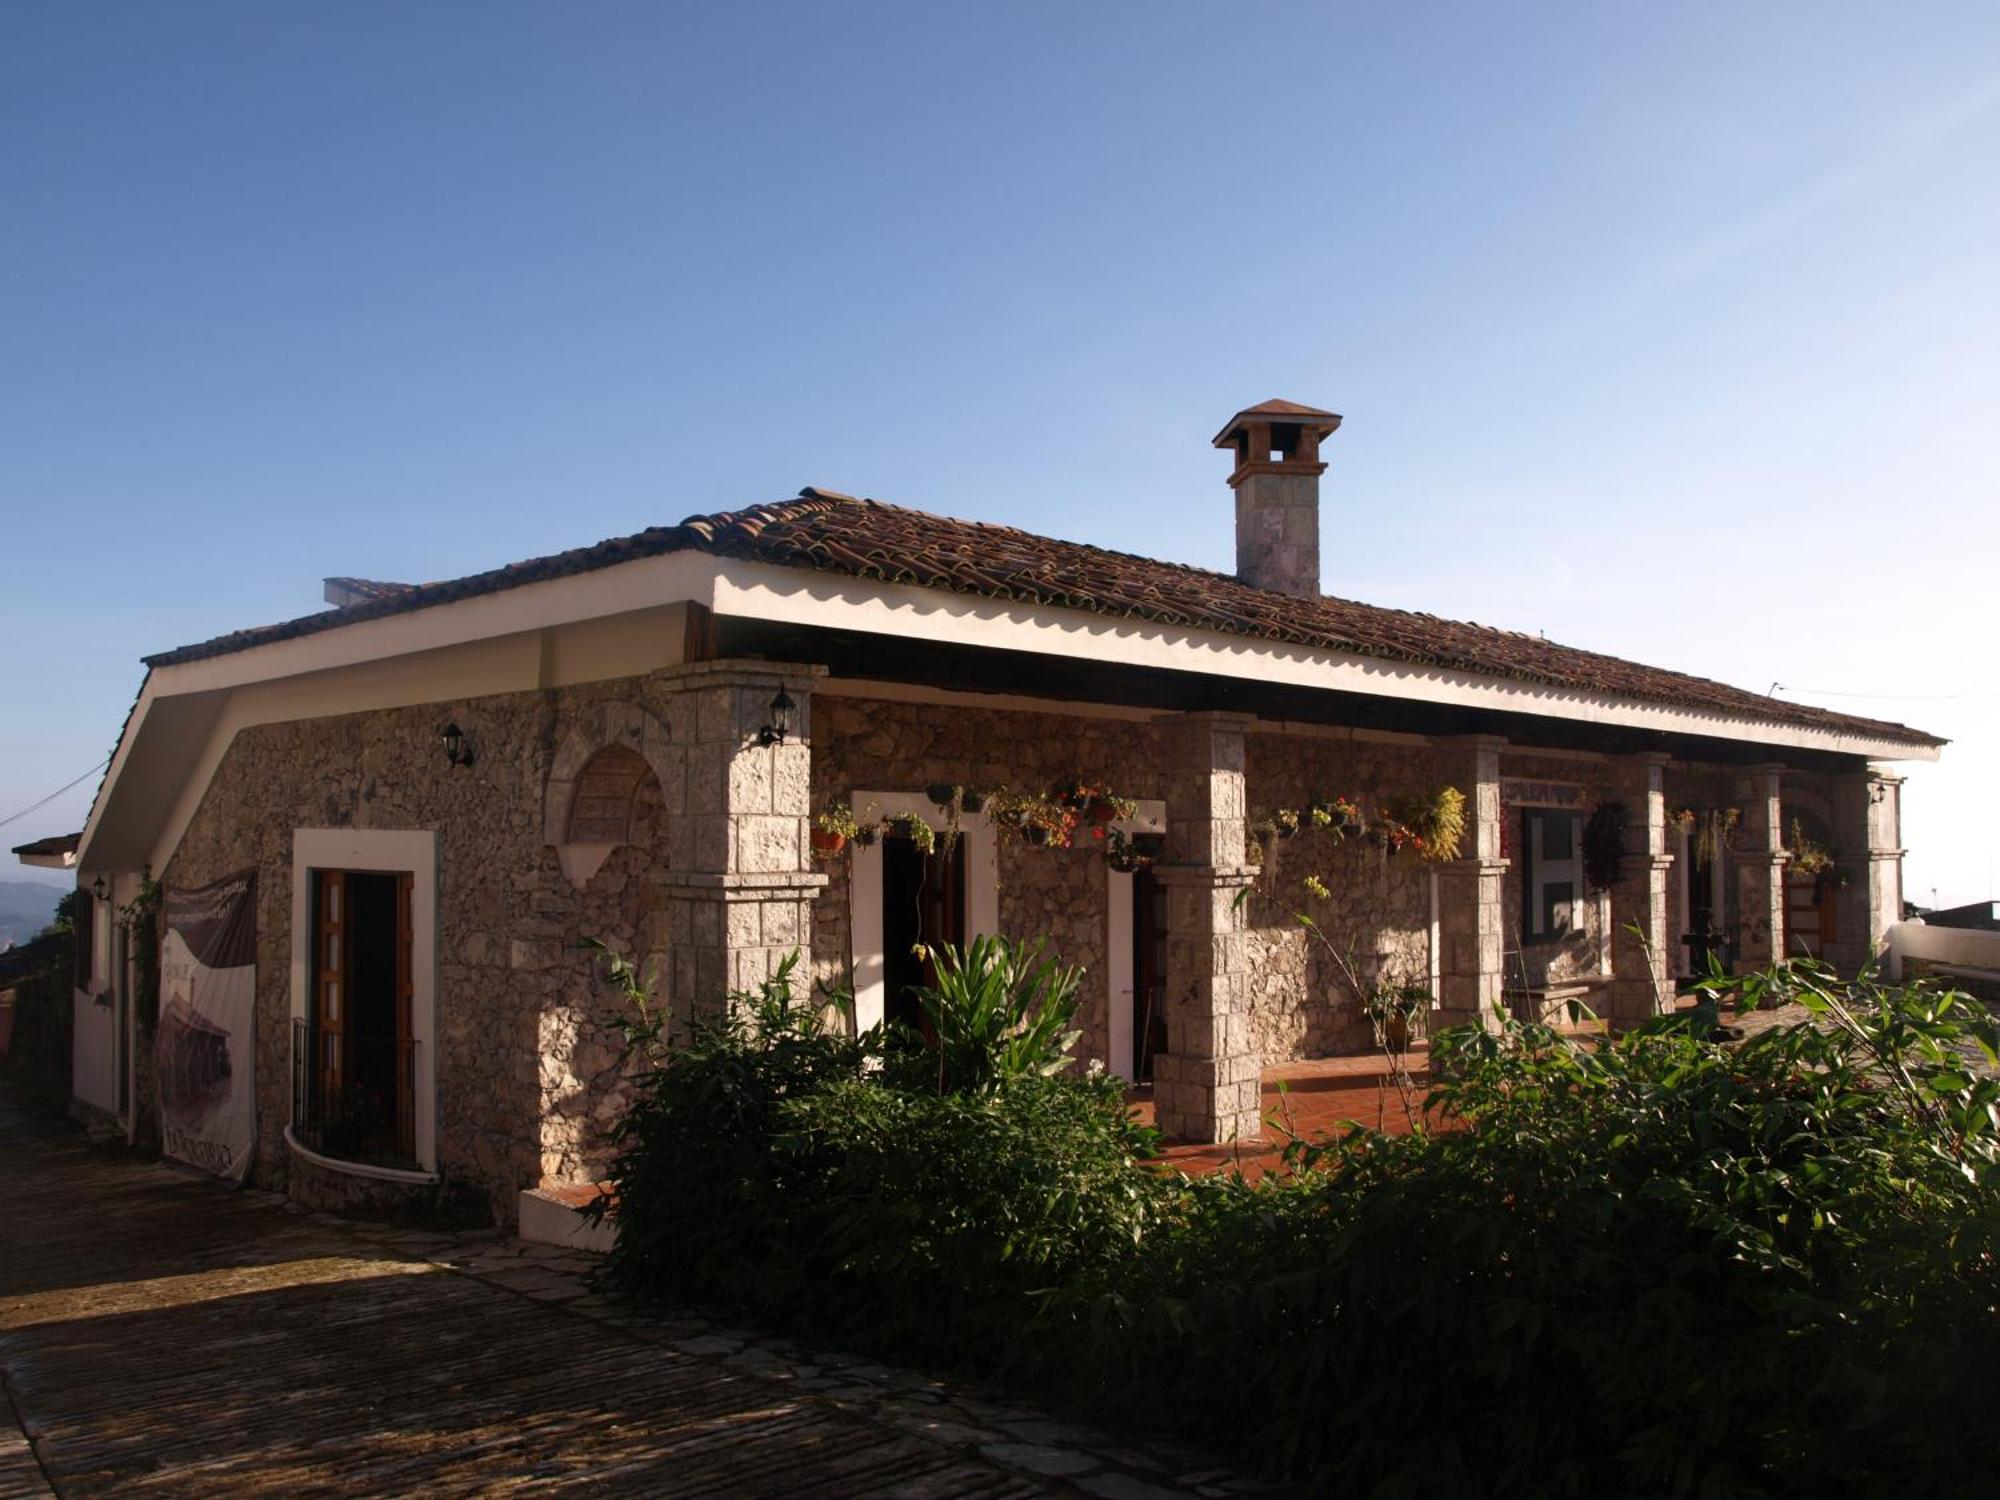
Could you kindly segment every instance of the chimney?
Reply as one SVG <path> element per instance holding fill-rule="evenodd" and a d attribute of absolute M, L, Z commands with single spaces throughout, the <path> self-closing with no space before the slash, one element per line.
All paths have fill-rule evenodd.
<path fill-rule="evenodd" d="M 1320 595 L 1319 477 L 1326 467 L 1318 458 L 1319 443 L 1339 428 L 1341 416 L 1315 408 L 1275 399 L 1237 413 L 1213 441 L 1216 447 L 1233 449 L 1237 461 L 1228 482 L 1236 493 L 1237 578 L 1250 586 L 1313 599 Z"/>

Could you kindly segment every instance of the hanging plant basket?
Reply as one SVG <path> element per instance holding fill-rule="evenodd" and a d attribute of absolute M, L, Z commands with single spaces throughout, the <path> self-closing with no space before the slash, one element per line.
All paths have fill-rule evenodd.
<path fill-rule="evenodd" d="M 946 783 L 933 783 L 926 786 L 926 795 L 933 804 L 942 810 L 952 806 L 958 794 L 958 789 L 955 785 Z"/>
<path fill-rule="evenodd" d="M 1627 823 L 1627 811 L 1621 802 L 1600 803 L 1594 810 L 1583 831 L 1583 856 L 1586 884 L 1593 891 L 1605 890 L 1623 879 L 1623 862 L 1626 851 L 1625 831 Z"/>
<path fill-rule="evenodd" d="M 846 834 L 816 827 L 811 830 L 809 835 L 813 852 L 823 858 L 831 858 L 838 855 L 845 847 L 848 840 Z"/>
<path fill-rule="evenodd" d="M 1050 831 L 1045 825 L 1038 823 L 1027 823 L 1022 828 L 1022 835 L 1027 843 L 1036 847 L 1046 847 L 1050 841 Z"/>
<path fill-rule="evenodd" d="M 967 789 L 960 794 L 960 807 L 965 814 L 978 814 L 985 808 L 988 794 L 980 790 Z"/>

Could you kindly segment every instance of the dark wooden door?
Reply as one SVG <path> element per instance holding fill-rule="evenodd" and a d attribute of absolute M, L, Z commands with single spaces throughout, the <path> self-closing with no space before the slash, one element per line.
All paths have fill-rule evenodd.
<path fill-rule="evenodd" d="M 1154 1058 L 1167 1049 L 1167 1027 L 1165 1011 L 1166 975 L 1166 890 L 1148 865 L 1132 876 L 1133 1072 L 1135 1083 L 1152 1079 Z"/>
<path fill-rule="evenodd" d="M 935 982 L 936 968 L 929 952 L 946 942 L 962 949 L 967 939 L 965 908 L 965 843 L 960 839 L 947 856 L 940 847 L 924 854 L 907 836 L 898 835 L 883 839 L 883 923 L 885 970 L 885 1020 L 923 1027 L 925 1023 L 916 991 Z"/>

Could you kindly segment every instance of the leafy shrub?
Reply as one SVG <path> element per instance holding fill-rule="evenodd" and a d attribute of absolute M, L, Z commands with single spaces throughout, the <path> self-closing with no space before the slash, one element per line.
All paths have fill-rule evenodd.
<path fill-rule="evenodd" d="M 942 1094 L 989 1091 L 1008 1079 L 1052 1075 L 1068 1065 L 1070 1052 L 1081 1033 L 1071 1028 L 1082 971 L 1045 957 L 1043 942 L 1022 946 L 1002 936 L 980 935 L 962 952 L 948 943 L 932 950 L 937 983 L 917 992 L 929 1033 L 905 1032 L 898 1050 L 910 1065 L 897 1070 L 900 1082 Z"/>
<path fill-rule="evenodd" d="M 1870 1494 L 1924 1480 L 1967 1494 L 1989 1473 L 1982 1390 L 2000 1350 L 1994 1326 L 2000 1210 L 1994 1190 L 1994 1084 L 1966 1070 L 1965 1047 L 1992 1059 L 1993 1024 L 1949 996 L 1861 988 L 1849 1001 L 1824 976 L 1800 970 L 1787 985 L 1830 1024 L 1781 1027 L 1732 1049 L 1708 1042 L 1713 1019 L 1664 1020 L 1608 1046 L 1585 1045 L 1539 1025 L 1445 1033 L 1433 1051 L 1438 1101 L 1459 1128 L 1402 1140 L 1359 1131 L 1331 1145 L 1298 1149 L 1290 1180 L 1191 1184 L 1182 1216 L 1098 1286 L 1071 1289 L 1066 1360 L 1076 1394 L 1132 1419 L 1158 1408 L 1220 1444 L 1244 1438 L 1280 1472 L 1369 1495 L 1598 1494 Z"/>
<path fill-rule="evenodd" d="M 1107 1418 L 1195 1437 L 1319 1492 L 1376 1495 L 1859 1495 L 1919 1484 L 1950 1495 L 1978 1491 L 1992 1470 L 1985 1384 L 2000 1361 L 2000 1197 L 1995 1167 L 2000 1101 L 1993 1022 L 1960 996 L 1838 983 L 1807 965 L 1737 982 L 1737 1003 L 1798 999 L 1816 1019 L 1722 1047 L 1710 1016 L 1661 1020 L 1608 1044 L 1529 1025 L 1446 1032 L 1432 1047 L 1437 1100 L 1452 1128 L 1398 1139 L 1363 1130 L 1288 1151 L 1288 1169 L 1252 1184 L 1232 1175 L 1189 1181 L 1140 1164 L 1155 1143 L 1130 1123 L 1115 1080 L 1044 1075 L 1043 1064 L 993 1067 L 1024 1018 L 1064 1013 L 1061 986 L 1020 982 L 1043 967 L 1032 953 L 1011 968 L 990 963 L 931 1016 L 941 1055 L 953 1024 L 980 1058 L 908 1073 L 880 1066 L 881 1037 L 847 1040 L 771 989 L 700 1027 L 644 1081 L 618 1166 L 621 1236 L 610 1270 L 626 1286 L 736 1307 L 781 1325 L 894 1358 L 994 1369 Z"/>

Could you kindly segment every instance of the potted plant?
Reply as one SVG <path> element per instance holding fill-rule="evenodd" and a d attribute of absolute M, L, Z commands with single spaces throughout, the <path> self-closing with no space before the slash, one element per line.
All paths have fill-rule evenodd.
<path fill-rule="evenodd" d="M 936 832 L 922 816 L 912 811 L 893 815 L 888 821 L 893 827 L 901 830 L 912 842 L 920 853 L 928 855 L 936 848 L 937 840 Z"/>
<path fill-rule="evenodd" d="M 1301 829 L 1301 815 L 1297 810 L 1281 808 L 1274 813 L 1273 820 L 1277 836 L 1286 839 L 1293 838 Z"/>
<path fill-rule="evenodd" d="M 1379 980 L 1370 986 L 1362 998 L 1362 1007 L 1371 1024 L 1377 1045 L 1393 1057 L 1399 1058 L 1408 1051 L 1412 1039 L 1422 1028 L 1422 1017 L 1427 1015 L 1432 998 L 1426 986 L 1412 984 L 1400 984 Z"/>
<path fill-rule="evenodd" d="M 1309 810 L 1310 821 L 1315 829 L 1331 832 L 1338 841 L 1364 832 L 1363 822 L 1358 805 L 1344 796 L 1336 796 L 1329 801 L 1313 803 Z"/>
<path fill-rule="evenodd" d="M 850 807 L 844 802 L 836 802 L 829 805 L 818 814 L 809 835 L 813 853 L 820 858 L 831 858 L 838 855 L 849 841 L 858 839 L 859 830 Z"/>
<path fill-rule="evenodd" d="M 1625 833 L 1627 813 L 1623 803 L 1605 802 L 1595 808 L 1583 831 L 1583 860 L 1586 884 L 1593 891 L 1604 890 L 1623 879 L 1623 862 L 1626 851 Z"/>
<path fill-rule="evenodd" d="M 1384 805 L 1382 821 L 1401 837 L 1391 837 L 1391 853 L 1406 844 L 1427 861 L 1448 861 L 1458 858 L 1465 828 L 1463 793 L 1450 785 L 1428 793 L 1412 793 L 1393 799 Z"/>
<path fill-rule="evenodd" d="M 1026 800 L 1022 807 L 1022 832 L 1030 843 L 1040 847 L 1066 848 L 1071 846 L 1078 819 L 1076 809 L 1071 807 L 1067 798 L 1039 797 Z"/>
<path fill-rule="evenodd" d="M 960 793 L 960 809 L 967 814 L 978 814 L 985 808 L 988 793 L 972 788 L 964 788 Z"/>
<path fill-rule="evenodd" d="M 1794 875 L 1817 879 L 1834 869 L 1835 860 L 1832 852 L 1806 835 L 1799 821 L 1794 817 L 1788 839 L 1791 855 L 1790 868 Z"/>
<path fill-rule="evenodd" d="M 926 795 L 933 804 L 942 810 L 953 806 L 959 794 L 959 788 L 954 784 L 938 782 L 927 784 Z"/>

